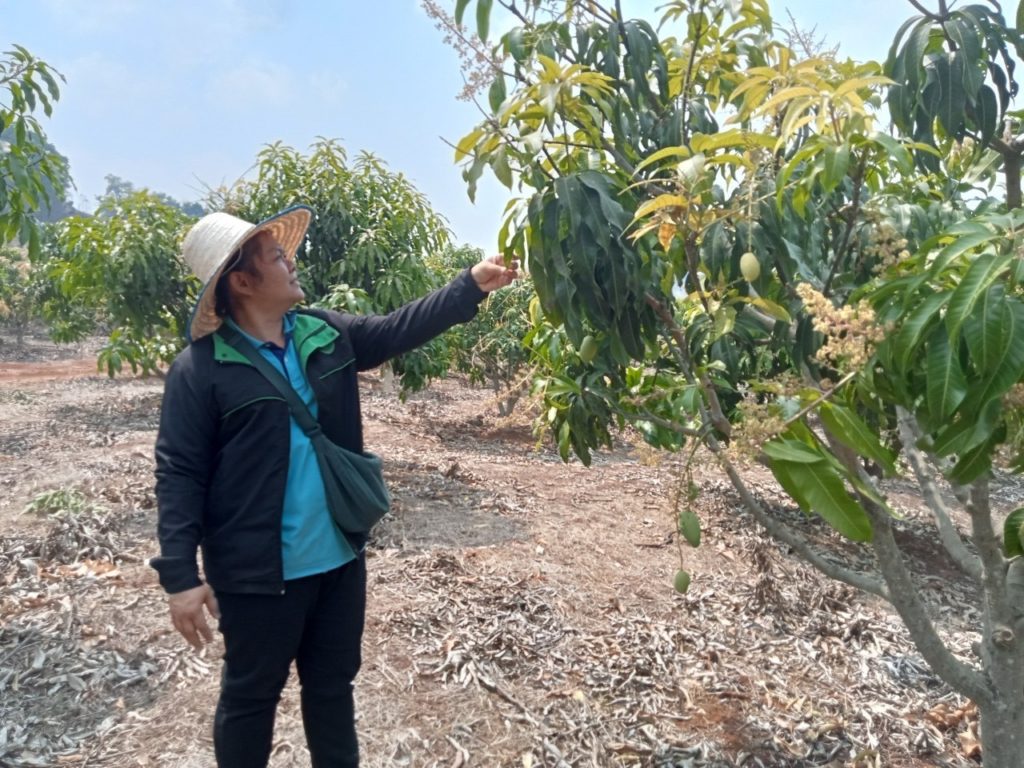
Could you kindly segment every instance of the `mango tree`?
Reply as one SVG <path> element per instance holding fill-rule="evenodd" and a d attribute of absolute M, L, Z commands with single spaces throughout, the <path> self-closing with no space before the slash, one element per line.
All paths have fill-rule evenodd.
<path fill-rule="evenodd" d="M 299 266 L 309 302 L 356 312 L 387 311 L 441 284 L 441 264 L 437 256 L 448 242 L 447 226 L 403 175 L 392 172 L 372 155 L 362 155 L 351 165 L 337 142 L 318 141 L 308 156 L 277 142 L 260 151 L 256 176 L 229 189 L 210 190 L 205 210 L 226 210 L 254 222 L 296 203 L 310 204 L 318 214 L 299 253 Z M 103 326 L 110 336 L 100 355 L 99 365 L 113 375 L 127 365 L 134 371 L 159 373 L 184 345 L 184 330 L 200 286 L 179 257 L 183 236 L 196 220 L 194 204 L 182 205 L 165 195 L 142 189 L 111 175 L 108 193 L 93 216 L 74 216 L 51 225 L 42 250 L 42 263 L 49 281 L 42 308 L 56 340 L 77 340 Z M 415 388 L 447 370 L 448 352 L 444 339 L 404 357 L 395 364 L 405 390 Z"/>
<path fill-rule="evenodd" d="M 456 326 L 446 334 L 451 350 L 453 368 L 467 375 L 472 383 L 488 385 L 494 393 L 496 409 L 500 417 L 510 415 L 521 397 L 528 391 L 532 378 L 529 366 L 529 349 L 522 343 L 531 328 L 531 306 L 536 307 L 535 294 L 529 281 L 520 281 L 506 289 L 489 295 L 480 308 L 477 316 L 470 322 Z M 481 249 L 468 246 L 446 248 L 441 257 L 445 271 L 451 278 L 460 270 L 473 265 L 485 256 Z"/>
<path fill-rule="evenodd" d="M 441 284 L 439 256 L 448 243 L 449 233 L 444 221 L 405 176 L 390 170 L 382 160 L 363 152 L 352 163 L 338 142 L 320 139 L 307 155 L 278 142 L 260 151 L 255 177 L 228 190 L 214 191 L 205 205 L 209 210 L 226 209 L 254 222 L 295 203 L 309 204 L 317 214 L 298 262 L 307 298 L 330 308 L 354 311 L 387 312 Z M 390 364 L 401 379 L 403 391 L 418 388 L 447 371 L 448 351 L 443 337 L 397 359 Z"/>
<path fill-rule="evenodd" d="M 479 37 L 487 39 L 492 8 L 504 7 L 514 24 L 493 46 L 497 67 L 484 120 L 460 141 L 456 152 L 471 187 L 487 169 L 518 195 L 498 237 L 506 255 L 525 260 L 549 325 L 531 332 L 548 421 L 564 459 L 574 452 L 585 462 L 627 423 L 639 429 L 650 444 L 668 451 L 711 451 L 752 516 L 772 535 L 825 574 L 890 602 L 934 673 L 979 705 L 985 766 L 1017 766 L 1024 749 L 1024 574 L 1022 510 L 1009 515 L 1001 538 L 988 496 L 993 477 L 1023 469 L 1024 302 L 1019 203 L 1019 115 L 1011 109 L 1020 38 L 994 5 L 926 10 L 899 31 L 887 65 L 800 54 L 776 38 L 767 0 L 670 0 L 657 24 L 624 18 L 618 3 L 456 0 L 458 22 L 472 9 Z M 983 619 L 975 658 L 956 656 L 942 638 L 944 617 L 925 602 L 881 478 L 910 472 L 933 516 L 931 532 L 976 587 Z M 815 544 L 802 527 L 761 502 L 745 478 L 748 458 L 766 463 L 792 501 L 874 558 L 868 571 Z M 678 534 L 696 545 L 700 530 L 689 489 L 679 494 Z M 1007 199 L 992 197 L 997 171 L 1005 172 Z M 685 590 L 690 575 L 681 570 L 675 584 Z M 891 111 L 894 133 L 886 130 L 885 102 Z"/>
<path fill-rule="evenodd" d="M 19 348 L 23 346 L 25 335 L 32 321 L 37 318 L 39 307 L 37 299 L 39 284 L 25 249 L 11 246 L 0 246 L 0 325 L 10 330 L 15 335 L 15 343 Z"/>
<path fill-rule="evenodd" d="M 128 365 L 133 372 L 156 373 L 177 354 L 183 344 L 184 330 L 199 287 L 179 257 L 181 241 L 195 219 L 143 189 L 117 198 L 105 197 L 93 216 L 74 216 L 51 225 L 43 246 L 42 265 L 49 282 L 42 299 L 44 315 L 57 342 L 77 341 L 103 327 L 108 333 L 108 340 L 99 355 L 98 365 L 112 376 Z"/>
<path fill-rule="evenodd" d="M 47 142 L 45 133 L 37 116 L 40 110 L 47 117 L 52 114 L 53 106 L 60 96 L 59 83 L 64 78 L 61 74 L 21 46 L 15 45 L 0 57 L 0 245 L 16 240 L 28 248 L 30 257 L 35 257 L 39 250 L 39 229 L 33 214 L 45 210 L 53 203 L 61 200 L 70 182 L 66 160 Z"/>

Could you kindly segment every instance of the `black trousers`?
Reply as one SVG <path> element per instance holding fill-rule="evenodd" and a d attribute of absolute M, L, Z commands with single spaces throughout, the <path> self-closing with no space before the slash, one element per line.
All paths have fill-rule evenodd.
<path fill-rule="evenodd" d="M 214 744 L 218 768 L 263 768 L 269 760 L 276 709 L 293 660 L 296 664 L 300 681 L 303 723 L 314 768 L 348 768 L 358 766 L 358 747 L 354 719 L 353 682 L 361 663 L 361 641 L 364 624 L 366 581 L 365 554 L 327 573 L 286 581 L 283 595 L 216 594 L 221 614 L 219 626 L 225 645 L 221 690 L 214 721 Z"/>

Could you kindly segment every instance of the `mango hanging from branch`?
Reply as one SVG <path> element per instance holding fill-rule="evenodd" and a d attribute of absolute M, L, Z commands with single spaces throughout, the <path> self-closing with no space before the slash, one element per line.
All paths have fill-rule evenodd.
<path fill-rule="evenodd" d="M 761 265 L 756 255 L 752 251 L 747 251 L 740 257 L 740 270 L 744 278 L 748 282 L 753 282 L 757 280 L 761 272 Z"/>

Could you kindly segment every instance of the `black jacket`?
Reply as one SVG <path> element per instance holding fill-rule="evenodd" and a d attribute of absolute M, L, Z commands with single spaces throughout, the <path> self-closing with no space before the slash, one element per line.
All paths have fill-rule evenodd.
<path fill-rule="evenodd" d="M 156 444 L 156 487 L 160 556 L 150 560 L 166 592 L 175 593 L 200 585 L 196 553 L 201 546 L 206 578 L 215 591 L 265 593 L 282 592 L 281 521 L 288 466 L 290 418 L 289 407 L 274 387 L 238 352 L 215 333 L 194 342 L 178 356 L 168 371 Z M 447 286 L 383 316 L 360 316 L 320 310 L 299 310 L 292 339 L 317 400 L 319 421 L 328 439 L 355 452 L 363 449 L 357 371 L 370 369 L 433 338 L 451 326 L 473 318 L 484 295 L 467 270 Z"/>

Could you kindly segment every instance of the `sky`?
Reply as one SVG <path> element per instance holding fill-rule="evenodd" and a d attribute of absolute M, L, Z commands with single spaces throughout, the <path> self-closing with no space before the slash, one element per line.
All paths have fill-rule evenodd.
<path fill-rule="evenodd" d="M 70 196 L 79 209 L 91 211 L 109 173 L 184 201 L 201 200 L 204 188 L 230 184 L 250 171 L 260 147 L 277 140 L 304 151 L 319 135 L 340 139 L 350 156 L 368 150 L 408 177 L 447 220 L 456 241 L 495 251 L 503 209 L 512 194 L 492 180 L 482 182 L 475 205 L 470 202 L 450 145 L 469 132 L 482 116 L 473 104 L 456 100 L 463 83 L 458 60 L 416 0 L 85 0 L 0 0 L 0 45 L 21 44 L 59 70 L 67 80 L 52 117 L 42 122 L 50 140 L 69 160 L 76 188 Z M 898 24 L 915 13 L 906 0 L 771 0 L 775 22 L 787 23 L 787 9 L 805 30 L 814 27 L 847 57 L 884 59 Z M 626 16 L 632 8 L 650 20 L 657 17 L 648 10 L 660 3 L 626 0 Z M 454 0 L 440 0 L 445 7 L 454 7 Z"/>

